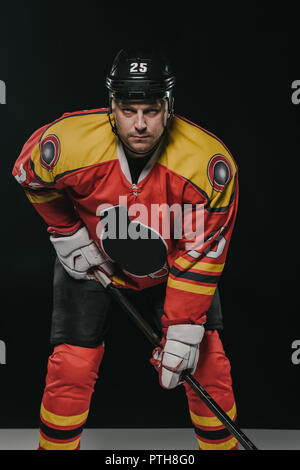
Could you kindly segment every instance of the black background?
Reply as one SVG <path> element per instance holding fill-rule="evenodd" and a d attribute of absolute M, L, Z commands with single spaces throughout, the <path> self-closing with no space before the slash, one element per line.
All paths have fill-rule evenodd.
<path fill-rule="evenodd" d="M 222 339 L 231 363 L 240 427 L 298 429 L 300 421 L 298 366 L 291 362 L 291 343 L 300 337 L 300 324 L 297 287 L 298 215 L 297 190 L 299 184 L 297 166 L 299 156 L 298 133 L 300 107 L 291 102 L 291 83 L 300 77 L 297 40 L 298 16 L 295 3 L 286 2 L 276 9 L 273 4 L 216 2 L 160 3 L 124 3 L 120 6 L 97 2 L 31 2 L 17 3 L 12 1 L 0 6 L 0 79 L 6 82 L 8 103 L 0 106 L 1 200 L 1 241 L 0 250 L 1 298 L 0 337 L 7 345 L 7 363 L 0 366 L 0 428 L 37 427 L 47 361 L 51 349 L 48 342 L 52 302 L 52 268 L 54 257 L 44 223 L 36 213 L 11 175 L 13 165 L 24 143 L 34 130 L 55 119 L 65 112 L 106 106 L 105 76 L 117 51 L 126 45 L 153 44 L 164 48 L 172 60 L 177 78 L 175 111 L 217 135 L 231 150 L 239 167 L 240 189 L 239 213 L 220 287 L 225 323 Z M 189 427 L 190 423 L 183 390 L 165 391 L 159 387 L 155 371 L 148 362 L 152 348 L 125 316 L 116 312 L 87 425 L 93 427 Z"/>

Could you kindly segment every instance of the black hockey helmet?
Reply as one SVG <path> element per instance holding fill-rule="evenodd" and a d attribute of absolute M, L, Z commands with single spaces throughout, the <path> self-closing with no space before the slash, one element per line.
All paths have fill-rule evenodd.
<path fill-rule="evenodd" d="M 109 108 L 111 113 L 111 105 L 112 99 L 142 100 L 162 98 L 166 98 L 168 102 L 168 112 L 173 116 L 173 97 L 175 82 L 175 78 L 169 61 L 160 51 L 156 50 L 122 49 L 117 53 L 110 71 L 106 79 L 106 84 L 109 94 Z"/>

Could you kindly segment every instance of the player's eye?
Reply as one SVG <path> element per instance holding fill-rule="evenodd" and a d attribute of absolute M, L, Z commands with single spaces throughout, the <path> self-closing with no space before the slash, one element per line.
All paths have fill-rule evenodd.
<path fill-rule="evenodd" d="M 154 115 L 158 113 L 160 111 L 157 109 L 153 108 L 153 109 L 151 108 L 147 110 L 146 113 L 149 114 Z"/>

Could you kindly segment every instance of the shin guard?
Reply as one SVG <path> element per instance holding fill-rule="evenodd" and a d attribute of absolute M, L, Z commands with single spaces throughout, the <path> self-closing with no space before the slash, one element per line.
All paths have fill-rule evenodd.
<path fill-rule="evenodd" d="M 49 358 L 46 379 L 46 384 L 42 400 L 40 416 L 39 450 L 76 450 L 80 449 L 80 438 L 88 415 L 91 399 L 98 374 L 98 370 L 104 353 L 104 346 L 101 345 L 96 348 L 88 348 L 64 344 L 60 344 L 54 348 L 53 354 Z"/>
<path fill-rule="evenodd" d="M 204 388 L 227 414 L 232 420 L 236 420 L 236 408 L 234 396 L 232 388 L 231 370 L 229 361 L 225 354 L 218 332 L 215 330 L 206 332 L 200 346 L 200 351 L 198 364 L 194 376 L 195 378 Z M 200 450 L 238 450 L 237 440 L 213 414 L 197 394 L 185 383 L 185 387 L 191 418 Z"/>

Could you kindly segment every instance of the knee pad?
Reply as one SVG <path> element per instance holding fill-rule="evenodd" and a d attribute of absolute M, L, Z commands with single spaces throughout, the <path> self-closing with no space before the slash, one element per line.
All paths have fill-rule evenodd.
<path fill-rule="evenodd" d="M 48 369 L 46 383 L 52 382 L 52 381 L 65 383 L 65 385 L 88 384 L 94 383 L 98 376 L 98 370 L 104 354 L 104 346 L 103 344 L 95 348 L 88 348 L 66 344 L 61 344 L 54 347 L 53 354 L 49 357 L 48 364 Z"/>
<path fill-rule="evenodd" d="M 43 406 L 49 411 L 58 415 L 79 414 L 85 412 L 89 407 L 90 400 L 93 392 L 95 383 L 98 376 L 98 371 L 104 352 L 104 346 L 103 344 L 95 348 L 88 348 L 64 344 L 60 344 L 54 348 L 53 354 L 49 357 L 48 364 L 48 369 L 46 377 L 46 385 L 43 398 Z"/>
<path fill-rule="evenodd" d="M 222 388 L 225 387 L 225 389 L 231 388 L 232 384 L 231 375 L 231 367 L 230 362 L 226 355 L 217 330 L 212 331 L 207 331 L 200 345 L 199 359 L 194 376 L 201 382 L 203 386 L 214 386 L 214 384 Z"/>

